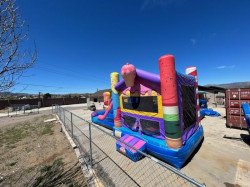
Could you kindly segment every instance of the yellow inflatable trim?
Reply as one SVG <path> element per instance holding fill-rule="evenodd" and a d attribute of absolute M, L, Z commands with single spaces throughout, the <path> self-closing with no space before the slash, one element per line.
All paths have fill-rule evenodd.
<path fill-rule="evenodd" d="M 125 109 L 123 108 L 122 97 L 126 95 L 120 94 L 119 99 L 120 97 L 120 104 L 121 110 L 122 112 L 126 112 L 128 113 L 140 115 L 144 116 L 153 117 L 163 118 L 162 100 L 162 99 L 161 95 L 160 97 L 154 90 L 155 94 L 154 92 L 155 95 L 153 95 L 153 91 L 151 95 L 151 96 L 157 96 L 158 112 L 159 113 L 147 112 L 140 111 Z M 136 95 L 135 93 L 127 95 L 127 93 L 130 91 L 127 91 L 126 96 L 133 96 L 148 97 L 144 95 L 138 95 L 138 92 Z"/>

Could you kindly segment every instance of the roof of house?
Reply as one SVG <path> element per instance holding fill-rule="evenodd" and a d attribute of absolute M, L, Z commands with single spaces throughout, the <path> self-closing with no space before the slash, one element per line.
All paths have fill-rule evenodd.
<path fill-rule="evenodd" d="M 214 92 L 220 92 L 225 93 L 225 88 L 214 86 L 200 86 L 200 84 L 198 88 L 199 90 L 199 91 Z"/>

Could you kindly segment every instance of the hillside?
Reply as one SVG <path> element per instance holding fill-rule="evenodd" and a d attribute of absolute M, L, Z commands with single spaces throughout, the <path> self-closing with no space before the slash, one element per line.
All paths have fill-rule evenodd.
<path fill-rule="evenodd" d="M 206 87 L 212 86 L 221 87 L 226 89 L 239 88 L 250 88 L 250 81 L 246 81 L 248 82 L 236 82 L 232 83 L 218 84 L 211 84 L 203 85 Z M 85 93 L 79 94 L 81 93 L 67 94 L 53 94 L 53 95 L 58 97 L 63 96 L 69 96 L 67 95 L 76 96 L 80 95 L 83 96 L 88 97 L 90 94 L 93 97 L 102 97 L 103 92 L 110 91 L 108 92 L 112 91 L 109 89 L 106 89 L 102 90 L 98 90 L 97 92 L 93 93 Z M 0 98 L 11 97 L 21 97 L 28 96 L 32 95 L 32 94 L 24 93 L 20 93 L 4 92 L 0 92 Z M 35 96 L 38 94 L 33 94 Z"/>
<path fill-rule="evenodd" d="M 248 81 L 246 82 L 236 82 L 232 83 L 218 84 L 208 84 L 204 86 L 214 86 L 221 87 L 226 89 L 239 88 L 250 88 L 250 82 Z"/>

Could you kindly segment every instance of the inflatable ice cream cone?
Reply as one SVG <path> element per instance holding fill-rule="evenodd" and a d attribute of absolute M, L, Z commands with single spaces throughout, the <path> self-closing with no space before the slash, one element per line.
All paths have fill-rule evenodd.
<path fill-rule="evenodd" d="M 134 86 L 134 82 L 135 76 L 130 74 L 125 74 L 124 73 L 123 78 L 127 87 L 133 87 Z"/>
<path fill-rule="evenodd" d="M 134 83 L 136 75 L 136 70 L 134 65 L 130 64 L 127 63 L 127 64 L 122 67 L 121 72 L 123 78 L 127 87 L 131 87 L 134 86 Z"/>

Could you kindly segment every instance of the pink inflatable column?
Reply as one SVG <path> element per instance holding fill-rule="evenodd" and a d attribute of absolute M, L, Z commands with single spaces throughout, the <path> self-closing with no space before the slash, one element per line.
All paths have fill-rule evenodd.
<path fill-rule="evenodd" d="M 179 118 L 178 95 L 177 90 L 177 82 L 175 66 L 175 60 L 173 55 L 167 55 L 160 57 L 159 62 L 160 75 L 161 87 L 161 91 L 163 110 L 163 114 L 165 130 L 166 142 L 168 146 L 169 147 L 174 148 L 178 148 L 182 146 L 181 131 L 180 123 Z"/>
<path fill-rule="evenodd" d="M 195 84 L 196 92 L 196 107 L 197 123 L 199 126 L 200 122 L 200 110 L 199 101 L 198 86 L 197 70 L 197 68 L 192 66 L 193 67 L 190 67 L 186 68 L 186 74 L 189 75 L 193 76 L 195 77 L 196 85 Z"/>

